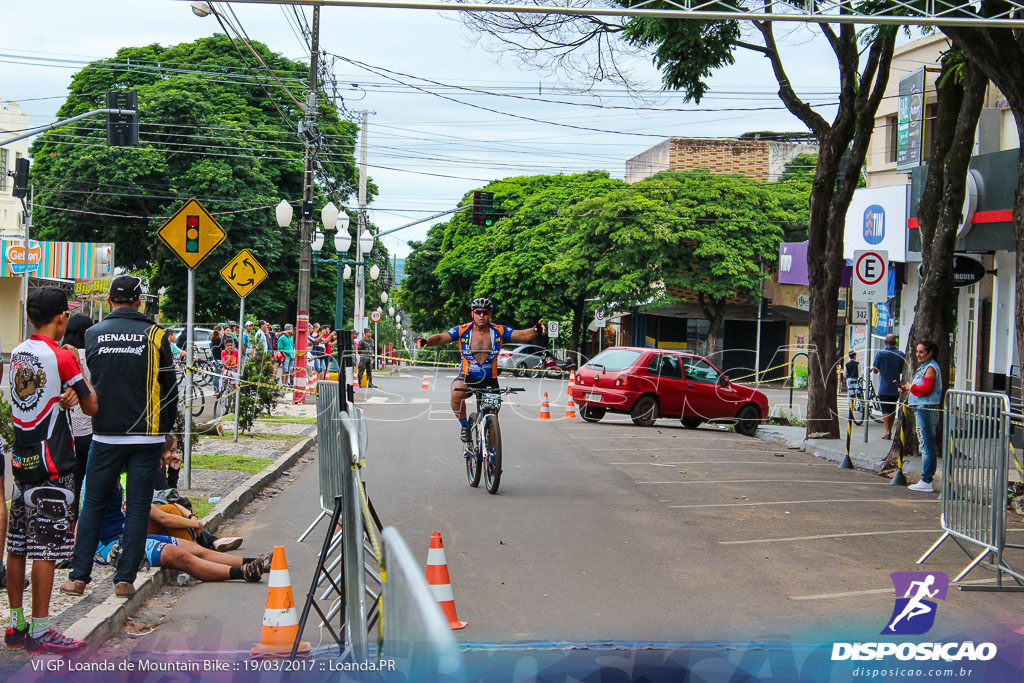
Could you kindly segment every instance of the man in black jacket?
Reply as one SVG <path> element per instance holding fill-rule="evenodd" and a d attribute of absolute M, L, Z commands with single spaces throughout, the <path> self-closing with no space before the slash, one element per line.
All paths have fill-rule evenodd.
<path fill-rule="evenodd" d="M 91 570 L 106 507 L 123 470 L 127 470 L 127 492 L 121 561 L 113 578 L 116 596 L 126 598 L 134 594 L 134 582 L 144 551 L 153 489 L 152 484 L 164 447 L 165 437 L 172 429 L 177 413 L 178 394 L 172 354 L 166 332 L 138 310 L 141 304 L 141 280 L 131 276 L 119 276 L 110 284 L 109 301 L 113 310 L 106 318 L 86 332 L 86 355 L 100 407 L 93 419 L 94 434 L 86 472 L 86 482 L 69 580 L 60 588 L 62 592 L 80 596 L 91 577 Z"/>

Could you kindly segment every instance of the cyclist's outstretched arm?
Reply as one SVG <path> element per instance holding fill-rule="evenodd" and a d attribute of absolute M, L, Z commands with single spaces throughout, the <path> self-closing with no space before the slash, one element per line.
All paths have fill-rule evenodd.
<path fill-rule="evenodd" d="M 435 334 L 425 338 L 420 336 L 417 340 L 417 347 L 421 348 L 429 346 L 438 346 L 447 344 L 452 342 L 453 338 L 450 333 L 446 332 L 445 333 Z"/>
<path fill-rule="evenodd" d="M 547 330 L 541 318 L 533 327 L 520 330 L 513 330 L 510 337 L 510 341 L 517 342 L 529 342 L 537 340 Z"/>

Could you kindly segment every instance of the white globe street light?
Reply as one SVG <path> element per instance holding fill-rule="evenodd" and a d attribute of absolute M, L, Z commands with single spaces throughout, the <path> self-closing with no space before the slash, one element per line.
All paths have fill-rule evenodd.
<path fill-rule="evenodd" d="M 374 240 L 373 236 L 367 231 L 365 229 L 359 238 L 359 244 L 360 250 L 364 253 L 370 252 L 373 246 Z"/>
<path fill-rule="evenodd" d="M 350 279 L 352 274 L 351 267 L 347 264 L 346 264 L 343 271 L 343 279 L 346 280 Z"/>
<path fill-rule="evenodd" d="M 285 200 L 283 198 L 275 208 L 276 219 L 280 227 L 284 228 L 289 226 L 292 220 L 293 214 L 293 207 Z M 202 5 L 207 3 L 198 3 Z"/>
<path fill-rule="evenodd" d="M 370 274 L 371 280 L 376 281 L 380 274 L 380 268 L 374 263 L 370 268 Z"/>
<path fill-rule="evenodd" d="M 351 237 L 347 231 L 347 225 L 343 228 L 339 226 L 339 228 L 335 234 L 334 238 L 334 242 L 337 254 L 340 256 L 347 253 L 350 247 L 352 241 Z M 343 222 L 347 224 L 347 215 L 346 218 Z"/>
<path fill-rule="evenodd" d="M 326 230 L 333 230 L 338 222 L 339 214 L 338 208 L 331 202 L 330 202 L 322 208 L 321 213 L 322 224 Z"/>
<path fill-rule="evenodd" d="M 381 293 L 380 299 L 382 304 L 386 304 L 388 301 L 388 293 L 385 291 Z"/>
<path fill-rule="evenodd" d="M 321 251 L 325 241 L 324 235 L 321 231 L 317 229 L 314 233 L 312 241 L 312 251 L 317 254 Z"/>
<path fill-rule="evenodd" d="M 389 316 L 394 316 L 395 312 L 395 309 L 392 305 L 390 308 L 389 306 L 388 312 Z"/>

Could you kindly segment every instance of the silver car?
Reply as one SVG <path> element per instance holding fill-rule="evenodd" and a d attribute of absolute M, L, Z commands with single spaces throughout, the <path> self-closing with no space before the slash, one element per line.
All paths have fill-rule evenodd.
<path fill-rule="evenodd" d="M 499 374 L 503 372 L 509 372 L 518 377 L 524 377 L 531 368 L 540 363 L 545 348 L 534 344 L 511 344 L 503 345 L 499 354 L 497 363 Z"/>
<path fill-rule="evenodd" d="M 203 358 L 209 359 L 210 353 L 210 337 L 213 330 L 209 328 L 201 327 L 193 327 L 193 332 L 194 342 L 197 350 Z M 186 345 L 186 329 L 182 326 L 169 327 L 169 331 L 174 333 L 176 340 L 175 342 L 178 347 L 184 350 Z"/>

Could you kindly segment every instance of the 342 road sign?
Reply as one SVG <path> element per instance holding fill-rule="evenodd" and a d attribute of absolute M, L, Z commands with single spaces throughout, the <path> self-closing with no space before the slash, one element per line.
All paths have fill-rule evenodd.
<path fill-rule="evenodd" d="M 190 269 L 194 269 L 204 261 L 214 249 L 222 243 L 226 236 L 223 230 L 200 202 L 193 198 L 188 201 L 167 221 L 157 230 L 157 235 Z"/>
<path fill-rule="evenodd" d="M 268 274 L 252 253 L 244 248 L 219 272 L 225 280 L 240 297 L 244 298 L 264 280 Z"/>
<path fill-rule="evenodd" d="M 888 293 L 888 252 L 883 250 L 860 250 L 854 252 L 854 269 L 852 282 L 853 300 L 873 303 L 886 301 Z"/>

